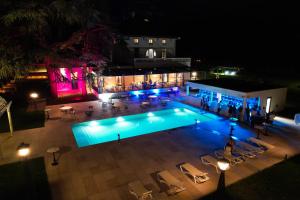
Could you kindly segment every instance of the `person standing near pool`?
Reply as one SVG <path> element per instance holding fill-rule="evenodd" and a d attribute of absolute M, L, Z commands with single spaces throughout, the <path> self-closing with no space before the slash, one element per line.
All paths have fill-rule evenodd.
<path fill-rule="evenodd" d="M 120 144 L 120 134 L 118 132 L 118 144 Z"/>

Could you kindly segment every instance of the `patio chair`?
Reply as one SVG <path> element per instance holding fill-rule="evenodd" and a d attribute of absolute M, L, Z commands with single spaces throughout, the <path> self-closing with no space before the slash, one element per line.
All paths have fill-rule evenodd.
<path fill-rule="evenodd" d="M 217 173 L 219 173 L 218 162 L 218 160 L 212 156 L 210 155 L 206 155 L 204 156 L 203 156 L 200 158 L 203 164 L 212 166 L 213 167 L 216 169 Z"/>
<path fill-rule="evenodd" d="M 185 163 L 181 165 L 180 166 L 180 170 L 185 174 L 192 176 L 195 183 L 202 183 L 210 179 L 209 178 L 207 175 L 208 173 L 203 172 L 198 169 L 189 163 Z"/>
<path fill-rule="evenodd" d="M 132 194 L 137 200 L 141 200 L 152 199 L 152 192 L 151 190 L 147 190 L 140 181 L 136 180 L 138 181 L 131 182 L 128 184 L 128 188 L 131 195 Z"/>
<path fill-rule="evenodd" d="M 164 184 L 168 187 L 167 194 L 172 195 L 173 195 L 180 192 L 185 190 L 185 187 L 183 187 L 182 183 L 176 178 L 171 174 L 170 173 L 169 171 L 165 170 L 166 171 L 162 171 L 157 174 L 157 178 L 159 182 Z"/>
<path fill-rule="evenodd" d="M 72 108 L 71 110 L 70 108 L 70 113 L 74 120 L 78 120 L 77 113 L 77 111 L 76 110 Z"/>
<path fill-rule="evenodd" d="M 224 159 L 228 160 L 231 166 L 234 166 L 235 165 L 243 162 L 243 160 L 241 156 L 236 156 L 232 155 L 230 151 L 224 150 L 219 150 L 215 151 L 215 153 L 216 157 L 220 159 Z"/>
<path fill-rule="evenodd" d="M 260 147 L 257 147 L 245 142 L 241 141 L 238 141 L 236 145 L 246 150 L 247 150 L 252 153 L 256 154 L 260 154 L 264 152 L 265 150 Z"/>
<path fill-rule="evenodd" d="M 271 149 L 275 147 L 275 146 L 272 145 L 262 140 L 261 140 L 251 137 L 252 138 L 248 138 L 248 142 L 249 141 L 259 146 L 266 147 L 264 148 Z"/>
<path fill-rule="evenodd" d="M 246 150 L 239 147 L 240 146 L 235 145 L 233 149 L 233 152 L 238 154 L 245 158 L 255 158 L 256 156 L 256 154 L 251 152 L 251 151 Z"/>

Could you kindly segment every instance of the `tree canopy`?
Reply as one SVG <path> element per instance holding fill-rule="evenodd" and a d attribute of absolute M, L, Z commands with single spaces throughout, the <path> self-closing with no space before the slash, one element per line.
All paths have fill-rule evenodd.
<path fill-rule="evenodd" d="M 32 63 L 43 63 L 45 56 L 50 56 L 57 57 L 66 55 L 61 53 L 64 47 L 70 47 L 76 43 L 80 37 L 75 36 L 86 35 L 88 31 L 94 30 L 100 24 L 105 28 L 103 18 L 99 9 L 95 6 L 96 0 L 79 0 L 75 1 L 69 0 L 25 0 L 21 1 L 15 0 L 9 1 L 0 1 L 0 26 L 2 26 L 0 33 L 0 79 L 14 78 L 27 72 Z M 109 40 L 112 42 L 112 36 L 107 28 L 103 34 L 98 35 L 98 38 L 103 37 L 102 41 Z M 76 52 L 80 54 L 83 52 L 88 55 L 90 49 L 83 49 L 85 45 L 81 45 L 82 48 Z M 108 55 L 102 51 L 97 53 L 104 56 Z M 81 37 L 81 39 L 87 39 L 87 37 Z M 109 45 L 104 47 L 109 49 Z M 82 56 L 74 54 L 74 56 Z"/>

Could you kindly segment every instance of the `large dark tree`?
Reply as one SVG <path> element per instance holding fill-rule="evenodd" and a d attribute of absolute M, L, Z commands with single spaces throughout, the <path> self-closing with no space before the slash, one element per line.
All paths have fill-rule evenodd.
<path fill-rule="evenodd" d="M 54 56 L 58 52 L 56 48 L 58 43 L 68 42 L 74 33 L 83 32 L 90 29 L 100 23 L 102 18 L 100 10 L 96 9 L 94 0 L 79 0 L 75 1 L 67 0 L 25 0 L 21 1 L 15 0 L 11 1 L 0 1 L 0 16 L 1 20 L 0 25 L 2 27 L 0 30 L 0 79 L 9 78 L 14 78 L 26 72 L 33 63 L 40 63 L 44 61 L 45 56 Z"/>

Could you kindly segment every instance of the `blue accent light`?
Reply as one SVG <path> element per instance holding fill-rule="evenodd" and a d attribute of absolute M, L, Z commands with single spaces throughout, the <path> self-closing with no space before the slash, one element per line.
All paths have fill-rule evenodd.
<path fill-rule="evenodd" d="M 140 93 L 140 91 L 132 91 L 132 94 L 136 96 L 138 96 Z"/>
<path fill-rule="evenodd" d="M 156 94 L 159 94 L 160 93 L 159 89 L 153 89 L 152 92 Z"/>

